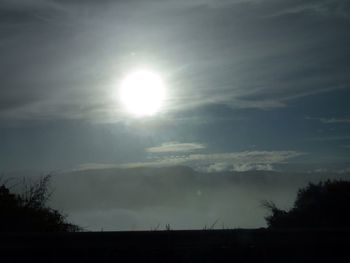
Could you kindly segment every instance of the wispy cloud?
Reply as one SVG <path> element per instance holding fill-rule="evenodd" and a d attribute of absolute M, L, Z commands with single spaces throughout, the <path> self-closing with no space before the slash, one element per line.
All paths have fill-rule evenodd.
<path fill-rule="evenodd" d="M 196 143 L 188 143 L 170 142 L 166 142 L 168 143 L 164 143 L 159 146 L 147 148 L 146 151 L 152 153 L 160 153 L 179 152 L 191 152 L 202 149 L 206 148 L 206 146 L 202 144 Z"/>
<path fill-rule="evenodd" d="M 123 118 L 118 101 L 112 100 L 118 78 L 139 63 L 154 64 L 166 78 L 172 93 L 166 104 L 167 110 L 176 112 L 213 104 L 224 104 L 234 108 L 251 108 L 266 109 L 286 107 L 290 100 L 322 92 L 327 88 L 331 91 L 349 83 L 347 47 L 347 31 L 341 21 L 327 17 L 327 27 L 304 26 L 315 21 L 309 10 L 313 13 L 345 13 L 349 6 L 343 1 L 287 1 L 233 0 L 217 1 L 211 0 L 171 1 L 99 1 L 85 0 L 83 9 L 79 5 L 82 1 L 72 0 L 56 1 L 34 0 L 8 0 L 0 2 L 0 11 L 6 14 L 1 20 L 3 29 L 10 29 L 0 37 L 2 59 L 0 65 L 3 69 L 2 84 L 4 88 L 0 90 L 0 118 L 7 119 L 80 119 L 99 120 L 104 119 L 119 120 Z M 299 23 L 287 21 L 291 13 L 303 13 Z M 291 32 L 282 38 L 276 38 L 276 32 Z M 249 30 L 243 30 L 238 24 L 245 24 Z M 331 48 L 334 52 L 325 52 L 325 47 Z M 16 78 L 5 72 L 16 72 Z M 333 61 L 344 61 L 338 65 Z M 38 45 L 44 39 L 45 45 Z M 268 14 L 278 14 L 277 18 Z"/>
<path fill-rule="evenodd" d="M 285 8 L 274 13 L 272 16 L 278 16 L 298 14 L 305 13 L 312 13 L 317 14 L 323 16 L 334 16 L 344 18 L 350 18 L 348 11 L 350 6 L 345 1 L 341 0 L 319 0 L 313 1 L 315 0 L 307 1 L 292 1 L 286 0 L 288 1 L 284 1 L 285 4 Z"/>
<path fill-rule="evenodd" d="M 308 138 L 308 140 L 313 141 L 333 141 L 346 140 L 350 140 L 350 136 L 344 135 L 346 136 L 332 136 L 316 137 Z"/>
<path fill-rule="evenodd" d="M 343 117 L 339 118 L 319 118 L 311 117 L 307 116 L 306 119 L 311 120 L 316 120 L 321 122 L 325 124 L 342 123 L 350 123 L 350 116 Z"/>
<path fill-rule="evenodd" d="M 75 169 L 73 169 L 73 171 L 77 171 L 94 170 L 100 170 L 109 169 L 118 168 L 119 166 L 115 164 L 97 163 L 83 163 L 85 164 L 81 164 Z"/>
<path fill-rule="evenodd" d="M 118 167 L 125 168 L 148 167 L 163 167 L 181 165 L 187 165 L 202 171 L 210 171 L 235 170 L 239 171 L 250 170 L 272 170 L 274 164 L 286 163 L 290 159 L 303 155 L 305 153 L 294 151 L 245 151 L 243 152 L 217 153 L 205 154 L 192 154 L 177 156 L 168 156 L 159 158 L 155 158 L 144 162 L 135 162 L 118 165 Z"/>

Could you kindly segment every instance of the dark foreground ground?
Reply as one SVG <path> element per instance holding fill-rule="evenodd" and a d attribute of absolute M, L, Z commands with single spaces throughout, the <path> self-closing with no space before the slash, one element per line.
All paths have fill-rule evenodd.
<path fill-rule="evenodd" d="M 136 232 L 94 232 L 47 234 L 0 234 L 0 262 L 260 262 L 350 262 L 350 230 L 276 230 L 256 229 L 254 230 L 214 230 L 192 231 L 158 231 Z"/>

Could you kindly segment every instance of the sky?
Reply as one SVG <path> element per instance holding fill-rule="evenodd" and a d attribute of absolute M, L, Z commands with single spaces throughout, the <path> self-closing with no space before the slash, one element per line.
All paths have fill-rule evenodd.
<path fill-rule="evenodd" d="M 350 171 L 350 80 L 350 2 L 346 0 L 180 0 L 119 1 L 105 0 L 0 0 L 0 172 L 4 174 L 23 173 L 42 173 L 69 174 L 111 171 L 128 174 L 128 170 L 146 168 L 188 167 L 196 173 L 211 174 L 230 172 L 322 173 L 326 172 L 342 174 Z M 155 73 L 163 80 L 166 93 L 163 105 L 155 115 L 142 117 L 134 116 L 127 111 L 118 98 L 118 91 L 125 76 L 145 67 Z"/>

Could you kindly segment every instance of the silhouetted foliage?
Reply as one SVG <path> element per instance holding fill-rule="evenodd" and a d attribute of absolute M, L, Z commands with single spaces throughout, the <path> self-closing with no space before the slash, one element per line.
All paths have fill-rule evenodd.
<path fill-rule="evenodd" d="M 50 179 L 49 175 L 42 178 L 34 184 L 29 184 L 24 182 L 25 191 L 21 194 L 12 193 L 9 187 L 4 182 L 0 186 L 0 232 L 71 232 L 80 231 L 81 228 L 66 221 L 66 216 L 63 215 L 58 211 L 47 206 L 46 204 L 51 194 L 48 187 Z"/>
<path fill-rule="evenodd" d="M 293 207 L 289 211 L 281 210 L 272 202 L 264 202 L 264 206 L 272 213 L 266 219 L 268 226 L 272 228 L 288 228 L 292 227 L 299 228 L 319 228 L 350 227 L 350 181 L 328 181 L 315 184 L 309 182 L 308 186 L 299 190 Z"/>

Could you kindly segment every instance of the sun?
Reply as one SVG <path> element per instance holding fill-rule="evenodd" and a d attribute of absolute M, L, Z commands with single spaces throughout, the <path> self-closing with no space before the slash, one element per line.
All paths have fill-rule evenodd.
<path fill-rule="evenodd" d="M 136 116 L 140 117 L 147 116 L 151 116 L 159 112 L 163 105 L 165 97 L 165 91 L 163 82 L 159 74 L 151 71 L 145 70 L 141 70 L 129 74 L 122 80 L 121 84 L 119 97 L 121 102 L 127 111 Z"/>

